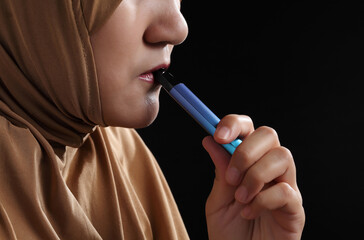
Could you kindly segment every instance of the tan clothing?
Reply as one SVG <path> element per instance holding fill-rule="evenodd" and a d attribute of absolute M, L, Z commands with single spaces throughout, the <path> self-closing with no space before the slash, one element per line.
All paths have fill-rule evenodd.
<path fill-rule="evenodd" d="M 155 159 L 134 130 L 114 127 L 106 127 L 103 121 L 95 65 L 89 36 L 105 22 L 121 0 L 44 0 L 40 1 L 2 0 L 0 4 L 0 239 L 188 239 L 187 234 L 176 205 L 163 175 Z"/>
<path fill-rule="evenodd" d="M 62 159 L 56 156 L 47 142 L 37 140 L 29 129 L 24 126 L 13 126 L 5 117 L 0 117 L 0 223 L 0 239 L 182 239 L 188 239 L 187 235 L 176 205 L 161 171 L 153 157 L 134 130 L 118 128 L 97 128 L 79 149 L 68 147 Z"/>

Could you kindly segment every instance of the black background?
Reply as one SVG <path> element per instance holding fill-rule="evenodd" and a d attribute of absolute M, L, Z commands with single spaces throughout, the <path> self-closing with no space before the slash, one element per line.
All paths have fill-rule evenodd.
<path fill-rule="evenodd" d="M 362 235 L 364 225 L 363 214 L 364 195 L 363 138 L 364 117 L 363 110 L 363 77 L 362 72 L 364 60 L 363 47 L 363 4 L 325 2 L 315 3 L 286 3 L 282 1 L 272 1 L 268 3 L 245 1 L 182 1 L 182 11 L 189 25 L 189 38 L 180 46 L 176 47 L 172 56 L 171 72 L 186 85 L 220 117 L 230 113 L 245 114 L 252 118 L 256 127 L 267 125 L 276 129 L 280 137 L 281 144 L 289 148 L 294 156 L 297 169 L 297 180 L 303 196 L 306 215 L 306 224 L 302 239 L 355 239 Z M 201 144 L 201 140 L 207 134 L 163 91 L 160 98 L 160 113 L 153 125 L 139 131 L 161 165 L 181 212 L 191 239 L 207 239 L 204 205 L 212 185 L 214 174 L 213 164 Z"/>

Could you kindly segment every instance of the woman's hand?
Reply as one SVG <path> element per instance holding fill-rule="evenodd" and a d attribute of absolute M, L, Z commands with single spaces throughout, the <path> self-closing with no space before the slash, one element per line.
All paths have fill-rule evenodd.
<path fill-rule="evenodd" d="M 255 130 L 251 120 L 248 116 L 228 115 L 221 120 L 213 137 L 206 137 L 203 141 L 203 145 L 211 157 L 215 165 L 216 173 L 213 187 L 206 204 L 206 212 L 208 231 L 210 240 L 253 239 L 275 239 L 279 240 L 294 239 L 300 239 L 304 227 L 305 217 L 301 195 L 296 182 L 296 173 L 293 158 L 289 150 L 281 146 L 276 131 L 268 127 L 261 127 Z M 226 144 L 240 136 L 244 139 L 231 157 L 219 144 Z"/>

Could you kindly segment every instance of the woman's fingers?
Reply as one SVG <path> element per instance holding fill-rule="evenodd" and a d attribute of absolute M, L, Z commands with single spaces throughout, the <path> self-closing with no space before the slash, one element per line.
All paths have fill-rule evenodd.
<path fill-rule="evenodd" d="M 231 156 L 220 144 L 228 143 L 234 140 L 239 136 L 245 136 L 250 134 L 254 129 L 252 121 L 249 117 L 237 115 L 228 115 L 222 119 L 218 125 L 214 138 L 210 137 L 204 138 L 203 143 L 204 148 L 206 149 L 215 165 L 215 179 L 213 187 L 206 205 L 206 210 L 213 211 L 217 209 L 209 206 L 214 206 L 223 207 L 235 201 L 234 194 L 237 186 L 233 186 L 227 183 L 225 175 L 231 159 Z"/>
<path fill-rule="evenodd" d="M 265 202 L 260 202 L 260 198 L 263 198 L 272 191 L 275 193 L 286 189 L 281 189 L 286 184 L 299 193 L 296 183 L 296 173 L 293 158 L 289 150 L 280 146 L 280 142 L 277 134 L 275 130 L 269 127 L 261 127 L 255 130 L 252 122 L 250 118 L 246 116 L 234 115 L 228 115 L 222 119 L 218 125 L 214 138 L 208 137 L 204 139 L 203 144 L 206 149 L 209 153 L 216 167 L 216 177 L 214 187 L 210 198 L 227 203 L 235 199 L 242 204 L 253 207 L 262 205 L 259 209 L 267 208 L 268 209 L 278 203 L 277 199 L 272 202 L 271 205 L 264 206 Z M 228 143 L 240 136 L 244 141 L 239 145 L 231 158 L 223 148 L 216 143 L 223 144 Z M 224 199 L 220 196 L 230 196 Z M 251 205 L 255 200 L 257 205 Z M 246 207 L 246 212 L 251 207 Z"/>
<path fill-rule="evenodd" d="M 274 185 L 266 189 L 258 194 L 252 202 L 244 207 L 241 213 L 242 217 L 249 219 L 254 219 L 260 216 L 263 212 L 268 210 L 271 211 L 278 210 L 286 216 L 290 215 L 296 216 L 294 215 L 301 216 L 301 214 L 297 214 L 297 209 L 301 209 L 302 203 L 302 199 L 300 193 L 296 190 L 291 187 L 288 183 L 282 182 Z M 276 219 L 279 220 L 279 218 Z"/>
<path fill-rule="evenodd" d="M 266 154 L 270 150 L 279 146 L 280 144 L 277 133 L 276 134 L 275 130 L 269 127 L 260 127 L 244 139 L 243 141 L 235 151 L 232 157 L 228 168 L 226 174 L 226 181 L 230 184 L 235 186 L 239 185 L 247 170 Z"/>
<path fill-rule="evenodd" d="M 262 227 L 262 234 L 266 228 L 270 235 L 273 228 L 277 239 L 299 239 L 304 223 L 304 211 L 302 207 L 302 198 L 296 183 L 296 171 L 292 155 L 289 150 L 281 146 L 278 136 L 274 129 L 267 127 L 261 127 L 255 130 L 251 119 L 245 116 L 229 115 L 221 120 L 217 127 L 214 137 L 206 137 L 202 143 L 210 155 L 216 167 L 216 176 L 213 188 L 206 204 L 206 214 L 208 219 L 215 215 L 215 221 L 220 221 L 221 217 L 234 220 L 232 225 L 253 223 L 250 221 L 244 221 L 260 218 L 256 223 Z M 239 136 L 243 141 L 236 149 L 232 157 L 219 144 L 226 144 L 236 139 Z M 239 218 L 239 212 L 244 219 Z"/>
<path fill-rule="evenodd" d="M 240 185 L 237 189 L 235 196 L 238 201 L 242 203 L 248 203 L 255 197 L 265 188 L 269 186 L 278 182 L 285 182 L 296 189 L 297 189 L 296 182 L 296 173 L 292 155 L 289 150 L 283 147 L 276 147 L 263 156 L 263 157 L 247 170 L 245 175 Z"/>
<path fill-rule="evenodd" d="M 214 136 L 215 141 L 221 144 L 226 144 L 231 142 L 237 138 L 240 137 L 244 137 L 248 135 L 254 131 L 254 126 L 252 121 L 250 117 L 244 115 L 240 115 L 230 114 L 221 119 L 221 120 L 218 125 L 215 133 Z"/>

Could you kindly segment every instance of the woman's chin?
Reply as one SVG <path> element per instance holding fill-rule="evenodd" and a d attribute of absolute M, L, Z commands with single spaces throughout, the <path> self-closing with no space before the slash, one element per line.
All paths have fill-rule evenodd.
<path fill-rule="evenodd" d="M 135 109 L 128 112 L 131 114 L 126 114 L 124 113 L 128 111 L 118 111 L 121 114 L 116 113 L 117 111 L 108 112 L 104 112 L 104 121 L 107 126 L 123 127 L 128 128 L 143 128 L 147 127 L 153 123 L 157 116 L 159 111 L 159 101 L 156 105 L 156 103 L 149 105 L 144 109 L 137 110 Z"/>
<path fill-rule="evenodd" d="M 130 128 L 134 128 L 138 129 L 147 127 L 151 125 L 155 120 L 158 114 L 158 110 L 154 110 L 156 111 L 151 111 L 146 114 L 143 115 L 133 121 L 130 122 L 127 127 Z"/>

